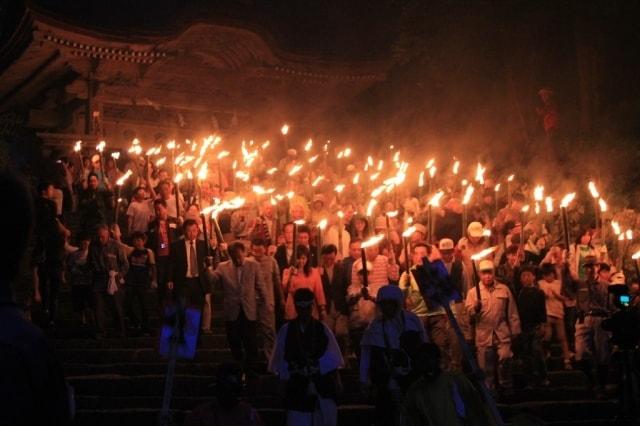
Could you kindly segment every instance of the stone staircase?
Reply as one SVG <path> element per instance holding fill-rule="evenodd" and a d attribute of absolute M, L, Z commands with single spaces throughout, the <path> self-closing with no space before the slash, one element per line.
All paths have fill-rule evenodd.
<path fill-rule="evenodd" d="M 77 407 L 76 425 L 99 426 L 135 426 L 156 425 L 162 401 L 166 363 L 157 352 L 157 338 L 132 335 L 128 339 L 112 338 L 97 340 L 90 337 L 90 330 L 83 328 L 68 306 L 68 293 L 62 293 L 60 310 L 62 318 L 58 321 L 56 330 L 48 332 L 49 341 L 63 365 L 68 381 L 75 387 Z M 558 348 L 554 348 L 554 356 L 549 364 L 551 386 L 545 389 L 524 390 L 517 391 L 510 403 L 498 405 L 506 422 L 512 424 L 580 425 L 585 426 L 622 424 L 613 420 L 619 412 L 615 400 L 596 401 L 586 389 L 586 377 L 579 371 L 561 371 L 561 360 L 558 356 Z M 177 363 L 172 404 L 175 424 L 181 424 L 185 414 L 194 407 L 209 400 L 213 392 L 212 384 L 215 367 L 219 362 L 231 359 L 224 333 L 220 303 L 214 303 L 213 335 L 202 335 L 196 359 L 188 361 L 182 360 Z M 369 402 L 358 391 L 357 370 L 350 368 L 342 372 L 344 392 L 339 401 L 339 425 L 368 425 L 373 423 L 373 411 Z M 265 374 L 248 383 L 247 398 L 259 411 L 267 425 L 284 425 L 284 411 L 276 392 L 278 379 L 271 375 Z M 535 418 L 540 422 L 522 423 L 520 418 Z"/>

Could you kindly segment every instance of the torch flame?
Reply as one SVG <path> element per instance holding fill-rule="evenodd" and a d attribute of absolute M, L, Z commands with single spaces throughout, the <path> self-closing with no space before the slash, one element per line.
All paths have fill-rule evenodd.
<path fill-rule="evenodd" d="M 168 149 L 173 150 L 176 148 L 176 144 L 175 140 L 169 141 L 166 145 Z"/>
<path fill-rule="evenodd" d="M 633 231 L 630 229 L 629 228 L 626 232 L 626 239 L 629 240 L 633 240 Z"/>
<path fill-rule="evenodd" d="M 633 260 L 637 260 L 640 259 L 640 251 L 638 251 L 631 256 L 631 257 Z"/>
<path fill-rule="evenodd" d="M 508 182 L 512 182 L 514 180 L 515 176 L 513 173 L 512 175 L 510 175 L 507 179 Z"/>
<path fill-rule="evenodd" d="M 408 228 L 402 233 L 402 237 L 408 238 L 415 233 L 416 229 L 417 228 L 413 225 Z"/>
<path fill-rule="evenodd" d="M 600 197 L 600 195 L 598 191 L 594 182 L 592 181 L 591 180 L 588 184 L 588 188 L 592 197 L 596 199 Z"/>
<path fill-rule="evenodd" d="M 344 190 L 345 186 L 344 184 L 337 184 L 334 189 L 338 194 L 340 193 Z"/>
<path fill-rule="evenodd" d="M 344 214 L 341 210 L 337 212 L 337 216 L 341 219 L 343 219 L 344 218 Z"/>
<path fill-rule="evenodd" d="M 604 199 L 600 198 L 599 198 L 598 202 L 601 212 L 606 212 L 608 208 L 607 204 Z"/>
<path fill-rule="evenodd" d="M 230 155 L 229 151 L 228 151 L 224 150 L 226 151 L 222 151 L 217 155 L 217 159 L 220 160 L 224 158 L 229 156 Z"/>
<path fill-rule="evenodd" d="M 549 213 L 553 212 L 553 199 L 550 197 L 546 197 L 545 199 L 546 211 Z"/>
<path fill-rule="evenodd" d="M 377 200 L 373 198 L 369 202 L 366 211 L 366 215 L 369 217 L 371 217 L 373 212 L 373 210 L 377 204 Z"/>
<path fill-rule="evenodd" d="M 521 210 L 522 213 L 528 213 L 530 209 L 530 206 L 528 205 L 524 205 Z"/>
<path fill-rule="evenodd" d="M 106 142 L 104 141 L 100 141 L 98 145 L 96 146 L 96 150 L 102 153 L 103 152 L 106 145 Z"/>
<path fill-rule="evenodd" d="M 328 223 L 327 218 L 320 220 L 317 225 L 320 230 L 324 230 L 326 227 Z"/>
<path fill-rule="evenodd" d="M 312 183 L 312 187 L 314 187 L 318 186 L 321 181 L 325 179 L 323 175 L 319 175 Z"/>
<path fill-rule="evenodd" d="M 125 182 L 133 173 L 131 170 L 128 170 L 116 181 L 116 185 L 121 186 L 123 186 Z"/>
<path fill-rule="evenodd" d="M 478 162 L 476 172 L 475 180 L 481 184 L 479 185 L 484 185 L 484 174 L 486 170 L 486 168 L 482 166 L 482 164 Z"/>
<path fill-rule="evenodd" d="M 424 187 L 424 171 L 421 171 L 419 175 L 418 185 L 420 188 Z"/>
<path fill-rule="evenodd" d="M 429 175 L 431 179 L 433 179 L 436 173 L 437 169 L 438 168 L 434 165 L 429 168 Z"/>
<path fill-rule="evenodd" d="M 483 250 L 471 256 L 472 261 L 477 261 L 482 259 L 494 252 L 498 247 L 499 246 L 495 246 Z"/>
<path fill-rule="evenodd" d="M 466 190 L 463 199 L 463 205 L 467 205 L 469 202 L 474 192 L 474 188 L 473 185 L 468 185 L 466 188 Z"/>
<path fill-rule="evenodd" d="M 390 211 L 386 213 L 386 216 L 390 217 L 388 218 L 393 218 L 397 216 L 398 215 L 398 211 L 396 210 L 392 211 Z"/>
<path fill-rule="evenodd" d="M 161 157 L 163 158 L 158 159 L 155 164 L 156 164 L 156 167 L 159 167 L 163 165 L 166 161 L 166 157 Z"/>
<path fill-rule="evenodd" d="M 303 219 L 299 219 L 293 222 L 293 223 L 299 226 L 303 225 L 305 224 L 305 220 Z"/>
<path fill-rule="evenodd" d="M 615 235 L 620 235 L 621 233 L 621 229 L 618 222 L 614 220 L 612 220 L 611 223 L 612 228 Z"/>
<path fill-rule="evenodd" d="M 203 163 L 199 170 L 197 175 L 199 180 L 204 181 L 202 180 L 206 180 L 208 172 L 208 165 L 205 161 L 205 163 Z"/>
<path fill-rule="evenodd" d="M 82 141 L 81 140 L 77 140 L 74 146 L 74 151 L 76 152 L 80 152 L 82 148 L 81 149 L 82 143 Z"/>
<path fill-rule="evenodd" d="M 295 164 L 291 169 L 288 174 L 290 175 L 288 176 L 293 176 L 301 170 L 303 166 L 300 164 Z"/>
<path fill-rule="evenodd" d="M 435 194 L 433 196 L 429 201 L 428 204 L 434 207 L 439 207 L 440 202 L 442 198 L 444 195 L 444 191 L 440 190 Z"/>
<path fill-rule="evenodd" d="M 116 151 L 111 153 L 111 157 L 115 160 L 118 160 L 120 157 L 120 152 Z"/>
<path fill-rule="evenodd" d="M 458 160 L 456 160 L 453 165 L 453 174 L 456 175 L 458 174 L 460 165 L 460 161 Z"/>
<path fill-rule="evenodd" d="M 536 186 L 534 190 L 534 200 L 537 201 L 542 201 L 543 199 L 544 190 L 544 186 L 540 185 L 538 186 Z"/>
<path fill-rule="evenodd" d="M 313 156 L 308 159 L 308 163 L 310 163 L 310 164 L 315 162 L 319 157 L 319 155 L 317 154 Z"/>
<path fill-rule="evenodd" d="M 306 144 L 305 143 L 304 150 L 305 152 L 309 152 L 311 149 L 313 145 L 313 143 L 312 139 L 309 139 Z"/>
<path fill-rule="evenodd" d="M 500 191 L 501 185 L 500 183 L 499 183 L 495 185 L 494 190 L 496 193 Z"/>
<path fill-rule="evenodd" d="M 380 234 L 381 235 L 376 235 L 361 243 L 361 248 L 368 248 L 374 246 L 378 244 L 385 238 L 384 235 Z"/>
<path fill-rule="evenodd" d="M 360 174 L 359 172 L 355 174 L 352 181 L 353 184 L 356 185 L 359 183 Z"/>
<path fill-rule="evenodd" d="M 280 130 L 281 130 L 282 135 L 286 136 L 288 134 L 289 130 L 289 125 L 285 123 L 281 128 Z"/>
<path fill-rule="evenodd" d="M 562 200 L 560 206 L 562 208 L 567 208 L 570 203 L 575 199 L 576 194 L 575 192 L 573 193 L 567 194 Z"/>
<path fill-rule="evenodd" d="M 183 174 L 181 173 L 177 173 L 174 179 L 175 184 L 176 183 L 180 183 L 180 182 L 183 178 Z"/>
<path fill-rule="evenodd" d="M 425 168 L 428 169 L 429 169 L 434 166 L 435 162 L 435 158 L 431 158 L 426 164 Z"/>

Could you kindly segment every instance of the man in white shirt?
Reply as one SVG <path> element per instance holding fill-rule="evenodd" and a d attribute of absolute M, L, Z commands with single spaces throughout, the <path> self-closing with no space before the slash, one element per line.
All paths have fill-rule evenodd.
<path fill-rule="evenodd" d="M 142 187 L 137 187 L 127 210 L 128 226 L 128 230 L 129 236 L 135 232 L 147 233 L 149 223 L 153 218 L 154 216 L 150 202 L 146 198 L 146 190 Z"/>

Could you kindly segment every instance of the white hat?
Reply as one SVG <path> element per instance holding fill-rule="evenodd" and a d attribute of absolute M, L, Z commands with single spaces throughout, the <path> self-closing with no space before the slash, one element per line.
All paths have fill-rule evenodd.
<path fill-rule="evenodd" d="M 486 259 L 484 259 L 480 261 L 479 266 L 479 271 L 486 271 L 490 270 L 493 271 L 494 269 L 494 265 L 493 261 Z"/>
<path fill-rule="evenodd" d="M 291 156 L 295 156 L 297 155 L 297 151 L 294 149 L 292 148 L 287 150 L 287 154 Z"/>
<path fill-rule="evenodd" d="M 438 247 L 440 251 L 449 250 L 453 250 L 454 248 L 454 241 L 448 238 L 444 238 L 439 241 L 439 243 Z"/>
<path fill-rule="evenodd" d="M 479 222 L 471 222 L 468 226 L 467 231 L 469 236 L 472 237 L 482 237 L 484 229 L 481 223 Z"/>
<path fill-rule="evenodd" d="M 624 285 L 626 284 L 626 280 L 625 276 L 622 272 L 618 272 L 618 273 L 613 274 L 610 279 L 611 280 L 610 284 L 613 285 Z"/>
<path fill-rule="evenodd" d="M 424 235 L 427 235 L 427 227 L 420 223 L 416 223 L 415 225 L 414 223 L 415 232 L 420 232 Z"/>

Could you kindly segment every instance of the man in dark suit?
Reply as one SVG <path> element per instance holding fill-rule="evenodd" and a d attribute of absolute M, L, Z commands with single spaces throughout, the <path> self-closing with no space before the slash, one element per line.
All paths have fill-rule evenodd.
<path fill-rule="evenodd" d="M 201 308 L 204 305 L 205 295 L 210 292 L 210 288 L 208 280 L 206 259 L 207 255 L 205 242 L 197 239 L 199 229 L 196 221 L 192 219 L 186 219 L 183 225 L 184 240 L 178 240 L 171 245 L 170 254 L 168 290 L 173 291 L 177 299 L 184 298 L 188 306 L 196 306 Z"/>
<path fill-rule="evenodd" d="M 167 298 L 167 285 L 169 279 L 171 245 L 178 239 L 179 235 L 178 223 L 176 219 L 169 216 L 166 201 L 162 199 L 155 199 L 154 204 L 155 218 L 149 225 L 148 236 L 146 246 L 154 252 L 156 262 L 158 289 L 158 298 L 161 308 Z"/>
<path fill-rule="evenodd" d="M 320 270 L 321 278 L 326 301 L 326 310 L 327 314 L 325 323 L 331 330 L 334 334 L 338 342 L 343 353 L 346 353 L 348 340 L 348 316 L 347 293 L 347 276 L 350 275 L 337 260 L 337 248 L 334 244 L 324 245 L 321 252 L 322 258 Z"/>
<path fill-rule="evenodd" d="M 283 236 L 286 244 L 282 244 L 277 247 L 274 257 L 278 265 L 278 268 L 280 272 L 280 278 L 282 278 L 283 271 L 288 268 L 291 264 L 291 260 L 293 252 L 293 246 L 294 228 L 295 224 L 292 222 L 288 222 L 283 227 Z"/>

